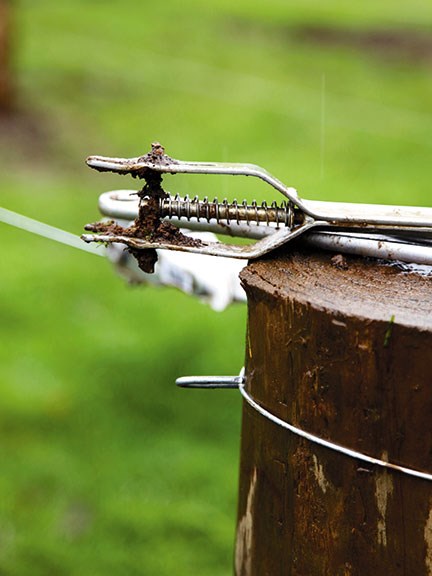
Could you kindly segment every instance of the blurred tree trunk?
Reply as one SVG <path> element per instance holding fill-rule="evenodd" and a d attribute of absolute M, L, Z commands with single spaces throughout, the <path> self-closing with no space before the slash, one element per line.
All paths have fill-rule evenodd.
<path fill-rule="evenodd" d="M 10 44 L 10 18 L 11 4 L 10 0 L 0 0 L 0 113 L 4 113 L 9 111 L 13 108 L 14 98 L 14 93 L 12 84 Z"/>

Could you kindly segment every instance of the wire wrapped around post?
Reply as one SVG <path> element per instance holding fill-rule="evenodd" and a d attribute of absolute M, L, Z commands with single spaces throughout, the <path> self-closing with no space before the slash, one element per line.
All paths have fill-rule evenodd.
<path fill-rule="evenodd" d="M 355 256 L 337 257 L 317 250 L 298 249 L 252 263 L 240 274 L 248 299 L 248 330 L 246 342 L 245 380 L 240 389 L 244 396 L 235 571 L 237 576 L 292 575 L 324 576 L 378 574 L 430 576 L 432 563 L 432 406 L 430 356 L 432 345 L 432 278 Z"/>

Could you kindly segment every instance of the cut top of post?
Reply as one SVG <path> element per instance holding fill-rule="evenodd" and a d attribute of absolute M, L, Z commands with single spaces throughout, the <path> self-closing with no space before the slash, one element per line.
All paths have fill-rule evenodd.
<path fill-rule="evenodd" d="M 259 289 L 260 285 L 266 292 L 271 291 L 288 299 L 295 295 L 296 301 L 308 302 L 316 307 L 332 311 L 337 315 L 362 317 L 370 320 L 385 321 L 432 331 L 432 270 L 429 274 L 421 267 L 417 269 L 395 263 L 381 262 L 373 259 L 336 255 L 326 252 L 310 252 L 302 250 L 289 252 L 272 258 L 251 263 L 240 275 L 246 288 L 253 286 Z"/>

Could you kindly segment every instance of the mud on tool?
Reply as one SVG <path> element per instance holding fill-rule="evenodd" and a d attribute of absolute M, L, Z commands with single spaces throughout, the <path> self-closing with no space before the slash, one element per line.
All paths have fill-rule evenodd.
<path fill-rule="evenodd" d="M 132 226 L 125 227 L 104 223 L 86 225 L 86 230 L 94 233 L 81 236 L 87 242 L 122 243 L 134 251 L 153 249 L 166 249 L 245 259 L 257 258 L 287 243 L 301 234 L 325 248 L 343 251 L 344 244 L 353 247 L 357 242 L 369 247 L 370 255 L 376 256 L 372 248 L 380 242 L 390 246 L 382 257 L 397 259 L 402 254 L 401 260 L 432 264 L 432 208 L 316 201 L 301 199 L 294 188 L 287 186 L 264 169 L 254 164 L 179 161 L 168 156 L 160 143 L 153 143 L 150 153 L 134 158 L 116 158 L 100 156 L 89 156 L 86 161 L 89 167 L 101 172 L 113 172 L 145 180 L 145 186 L 138 192 L 119 190 L 102 194 L 98 202 L 103 216 L 125 221 L 136 220 Z M 195 197 L 172 195 L 164 191 L 161 184 L 163 174 L 214 174 L 255 177 L 265 182 L 283 196 L 279 202 L 242 202 Z M 206 230 L 230 236 L 256 239 L 255 244 L 239 245 L 219 242 L 191 241 L 178 230 L 180 228 Z M 410 256 L 403 257 L 404 249 Z"/>

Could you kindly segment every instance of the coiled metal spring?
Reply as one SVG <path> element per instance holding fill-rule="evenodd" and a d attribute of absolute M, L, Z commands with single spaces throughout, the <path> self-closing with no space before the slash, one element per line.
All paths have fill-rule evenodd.
<path fill-rule="evenodd" d="M 217 197 L 211 203 L 207 196 L 201 200 L 196 196 L 191 199 L 187 194 L 183 199 L 178 195 L 160 200 L 160 209 L 162 217 L 185 219 L 207 220 L 207 222 L 214 220 L 218 223 L 223 223 L 228 225 L 232 222 L 258 225 L 262 222 L 268 225 L 273 222 L 277 227 L 281 225 L 292 229 L 294 226 L 295 212 L 293 203 L 289 201 L 284 201 L 279 205 L 274 201 L 270 206 L 264 201 L 259 205 L 255 200 L 249 204 L 246 199 L 240 203 L 236 200 L 229 202 L 224 198 L 220 203 Z"/>

